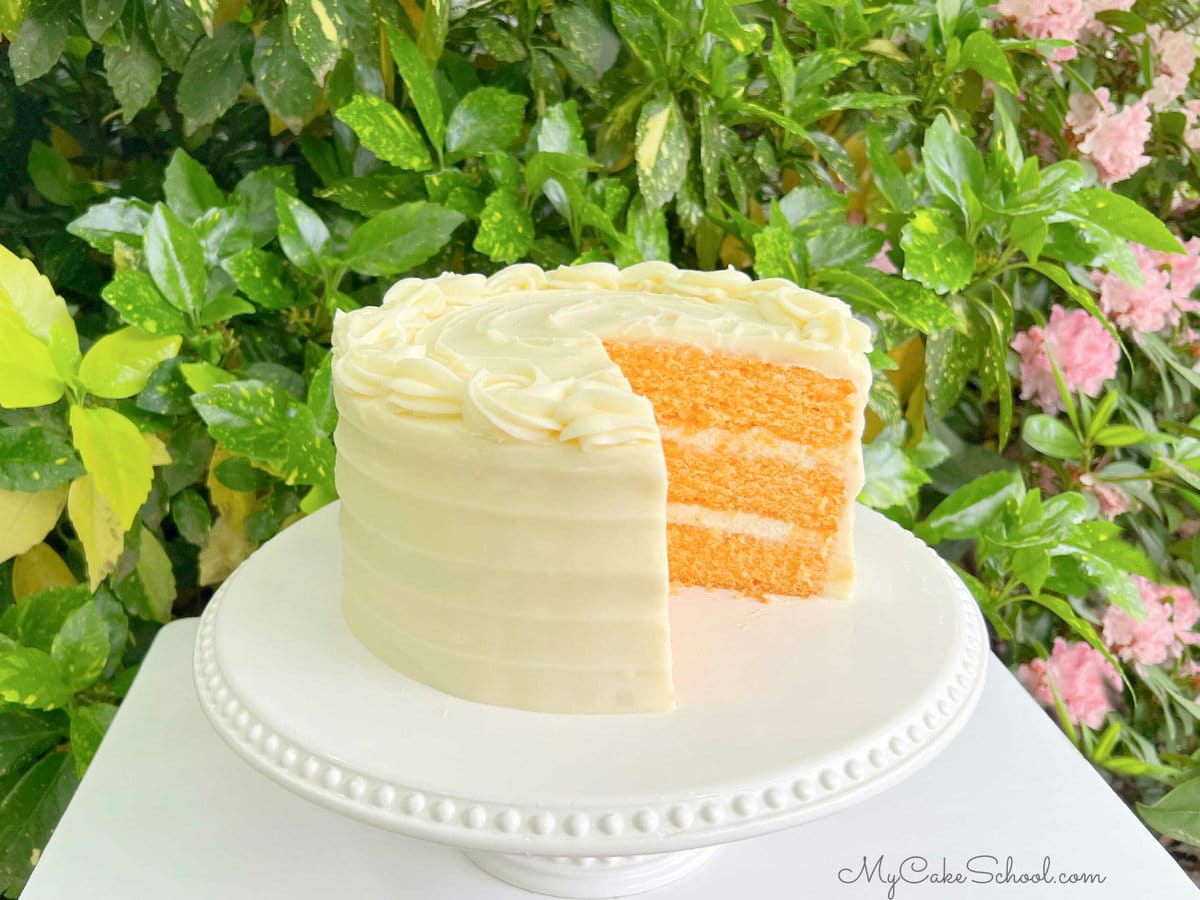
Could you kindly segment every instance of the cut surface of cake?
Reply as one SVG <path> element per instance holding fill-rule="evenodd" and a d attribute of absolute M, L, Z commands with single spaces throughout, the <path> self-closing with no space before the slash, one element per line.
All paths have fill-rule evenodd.
<path fill-rule="evenodd" d="M 359 640 L 390 666 L 437 689 L 471 700 L 544 712 L 588 713 L 665 711 L 673 707 L 668 610 L 671 583 L 731 590 L 750 597 L 848 597 L 853 582 L 852 503 L 862 485 L 861 436 L 870 369 L 865 356 L 870 334 L 843 303 L 777 279 L 755 281 L 740 272 L 691 272 L 658 262 L 623 269 L 597 262 L 547 272 L 526 263 L 495 274 L 401 280 L 379 306 L 339 315 L 335 323 L 333 383 L 340 416 L 336 436 L 346 622 Z"/>

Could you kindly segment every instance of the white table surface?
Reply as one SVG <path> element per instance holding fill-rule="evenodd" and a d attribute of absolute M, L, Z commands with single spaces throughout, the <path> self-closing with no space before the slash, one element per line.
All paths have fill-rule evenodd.
<path fill-rule="evenodd" d="M 902 784 L 845 812 L 779 833 L 726 847 L 695 875 L 643 896 L 647 900 L 847 900 L 888 897 L 890 885 L 882 879 L 904 868 L 910 880 L 895 884 L 894 898 L 1111 898 L 1153 900 L 1197 897 L 1198 890 L 997 660 L 992 659 L 985 692 L 974 718 L 941 756 Z M 536 896 L 491 879 L 451 848 L 428 844 L 345 819 L 293 795 L 251 769 L 216 735 L 200 710 L 190 674 L 196 620 L 181 620 L 164 628 L 27 887 L 22 900 L 207 900 L 218 898 L 489 900 L 533 900 Z M 1098 873 L 1104 883 L 1062 884 L 1001 883 L 1009 856 L 1012 875 L 1042 872 L 1046 856 L 1050 873 Z M 916 880 L 944 872 L 964 878 L 958 885 Z M 862 876 L 864 858 L 870 866 L 883 857 L 873 878 Z"/>

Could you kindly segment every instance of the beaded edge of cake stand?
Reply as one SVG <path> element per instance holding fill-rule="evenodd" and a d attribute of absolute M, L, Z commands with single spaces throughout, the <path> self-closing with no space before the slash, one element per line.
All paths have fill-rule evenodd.
<path fill-rule="evenodd" d="M 215 623 L 223 597 L 238 577 L 236 571 L 216 594 L 203 615 L 195 646 L 194 677 L 201 705 L 218 731 L 243 757 L 308 799 L 382 827 L 447 844 L 499 850 L 513 838 L 541 839 L 565 850 L 586 842 L 592 855 L 636 856 L 638 852 L 621 849 L 648 838 L 658 845 L 695 846 L 726 841 L 732 828 L 741 837 L 771 831 L 770 821 L 785 818 L 803 822 L 805 808 L 832 805 L 896 771 L 944 732 L 981 691 L 986 648 L 981 612 L 960 579 L 932 549 L 916 541 L 949 575 L 959 602 L 966 607 L 954 648 L 959 663 L 931 693 L 934 698 L 906 720 L 837 763 L 794 772 L 787 779 L 753 788 L 708 794 L 694 801 L 675 801 L 657 805 L 559 808 L 479 803 L 471 798 L 424 791 L 356 771 L 310 750 L 270 727 L 245 699 L 235 695 L 221 671 L 214 645 Z M 612 855 L 589 848 L 612 845 Z"/>

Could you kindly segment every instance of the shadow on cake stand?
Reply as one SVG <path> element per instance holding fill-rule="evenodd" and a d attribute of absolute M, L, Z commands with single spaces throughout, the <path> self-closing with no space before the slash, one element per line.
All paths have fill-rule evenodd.
<path fill-rule="evenodd" d="M 759 602 L 688 589 L 671 599 L 672 650 L 679 707 L 671 713 L 601 716 L 549 715 L 489 706 L 453 698 L 402 676 L 372 656 L 351 634 L 340 615 L 340 548 L 335 505 L 294 525 L 254 553 L 222 586 L 204 614 L 195 647 L 194 674 L 201 705 L 217 732 L 250 764 L 279 784 L 342 815 L 404 834 L 461 848 L 474 863 L 497 878 L 537 893 L 574 898 L 617 897 L 661 887 L 698 869 L 721 845 L 797 825 L 853 805 L 906 778 L 933 758 L 963 727 L 979 699 L 986 669 L 986 633 L 976 604 L 952 570 L 924 544 L 875 512 L 859 507 L 854 536 L 860 571 L 852 601 Z"/>

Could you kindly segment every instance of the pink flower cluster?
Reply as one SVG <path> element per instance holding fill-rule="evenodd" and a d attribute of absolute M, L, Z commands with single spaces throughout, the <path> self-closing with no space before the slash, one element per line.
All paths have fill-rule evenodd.
<path fill-rule="evenodd" d="M 1130 11 L 1135 0 L 1001 0 L 991 7 L 1000 15 L 1012 21 L 1017 29 L 1031 37 L 1043 39 L 1062 39 L 1074 41 L 1085 39 L 1093 32 L 1103 30 L 1103 25 L 1095 20 L 1098 13 L 1110 10 Z M 1058 48 L 1053 57 L 1060 62 L 1076 58 L 1077 52 L 1076 47 Z"/>
<path fill-rule="evenodd" d="M 1049 659 L 1036 659 L 1019 667 L 1018 674 L 1022 682 L 1038 701 L 1049 708 L 1055 707 L 1055 693 L 1063 705 L 1068 719 L 1075 724 L 1083 724 L 1095 729 L 1103 725 L 1106 713 L 1113 709 L 1111 691 L 1120 691 L 1121 679 L 1114 668 L 1099 651 L 1082 641 L 1069 643 L 1060 637 L 1055 639 Z"/>
<path fill-rule="evenodd" d="M 1119 345 L 1102 323 L 1083 310 L 1077 309 L 1069 312 L 1056 303 L 1045 328 L 1034 326 L 1016 335 L 1011 345 L 1020 355 L 1021 400 L 1033 399 L 1049 415 L 1064 408 L 1050 359 L 1052 355 L 1068 391 L 1080 392 L 1093 397 L 1098 396 L 1105 381 L 1115 376 L 1120 355 Z"/>
<path fill-rule="evenodd" d="M 1154 251 L 1137 244 L 1130 244 L 1143 277 L 1143 285 L 1135 288 L 1117 274 L 1094 272 L 1092 276 L 1099 290 L 1099 307 L 1118 327 L 1134 334 L 1156 333 L 1179 324 L 1183 313 L 1200 309 L 1200 304 L 1190 299 L 1191 295 L 1200 285 L 1200 238 L 1191 238 L 1184 246 L 1185 254 L 1171 254 Z"/>
<path fill-rule="evenodd" d="M 1151 108 L 1157 111 L 1163 110 L 1186 91 L 1196 58 L 1195 44 L 1191 36 L 1183 32 L 1168 30 L 1157 24 L 1146 27 L 1155 60 L 1155 67 L 1152 87 L 1144 96 Z"/>
<path fill-rule="evenodd" d="M 1150 161 L 1150 157 L 1144 154 L 1145 144 L 1151 134 L 1150 107 L 1145 97 L 1118 111 L 1111 101 L 1109 89 L 1101 87 L 1093 93 L 1072 93 L 1068 99 L 1069 109 L 1064 122 L 1080 153 L 1094 164 L 1100 181 L 1107 187 L 1130 177 Z"/>
<path fill-rule="evenodd" d="M 1186 120 L 1183 138 L 1186 145 L 1194 151 L 1200 153 L 1200 100 L 1190 100 L 1183 104 L 1182 111 Z"/>
<path fill-rule="evenodd" d="M 1113 654 L 1122 660 L 1140 665 L 1158 665 L 1181 656 L 1185 645 L 1200 643 L 1200 634 L 1194 629 L 1200 618 L 1200 604 L 1192 593 L 1184 587 L 1158 584 L 1135 574 L 1132 579 L 1147 610 L 1147 616 L 1140 621 L 1118 607 L 1109 607 L 1103 618 L 1103 640 Z"/>

